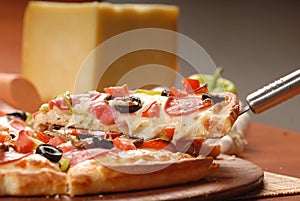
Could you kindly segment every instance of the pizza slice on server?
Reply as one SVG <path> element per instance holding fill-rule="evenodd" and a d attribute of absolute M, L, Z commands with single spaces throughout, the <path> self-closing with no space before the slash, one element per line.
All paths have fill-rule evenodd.
<path fill-rule="evenodd" d="M 37 113 L 33 114 L 34 125 L 27 126 L 29 116 L 16 114 L 3 117 L 0 129 L 0 180 L 3 185 L 0 189 L 0 195 L 25 196 L 66 194 L 70 196 L 138 190 L 180 184 L 198 180 L 219 170 L 219 165 L 214 163 L 214 156 L 218 155 L 218 149 L 213 149 L 204 154 L 202 152 L 206 138 L 219 138 L 229 132 L 238 115 L 239 106 L 236 96 L 230 93 L 222 93 L 208 94 L 207 85 L 200 86 L 199 82 L 191 79 L 183 79 L 184 90 L 172 88 L 168 90 L 157 91 L 138 89 L 133 91 L 128 89 L 127 85 L 106 88 L 103 93 L 93 91 L 86 94 L 73 94 L 65 93 L 43 105 Z"/>
<path fill-rule="evenodd" d="M 91 131 L 99 131 L 125 135 L 131 138 L 138 138 L 144 141 L 143 146 L 147 146 L 147 144 L 167 144 L 174 147 L 176 151 L 187 152 L 194 155 L 198 155 L 199 149 L 197 145 L 201 145 L 206 138 L 220 138 L 228 133 L 238 116 L 239 104 L 237 97 L 233 94 L 229 92 L 208 93 L 207 85 L 200 86 L 199 81 L 187 78 L 183 80 L 184 91 L 173 87 L 169 90 L 156 91 L 139 89 L 130 91 L 126 85 L 118 87 L 110 87 L 104 89 L 105 93 L 101 93 L 93 91 L 87 94 L 72 94 L 65 93 L 43 105 L 40 110 L 35 116 L 35 122 L 36 129 L 44 130 L 61 127 L 66 128 L 79 128 Z"/>

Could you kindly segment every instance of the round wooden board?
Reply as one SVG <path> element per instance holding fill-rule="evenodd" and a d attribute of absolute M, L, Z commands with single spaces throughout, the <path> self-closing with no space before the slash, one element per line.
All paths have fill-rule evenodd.
<path fill-rule="evenodd" d="M 132 192 L 108 194 L 89 196 L 83 196 L 70 198 L 66 196 L 62 196 L 58 198 L 44 198 L 40 197 L 24 198 L 9 197 L 1 198 L 0 200 L 4 199 L 8 201 L 17 201 L 22 200 L 29 201 L 45 200 L 49 201 L 54 200 L 56 201 L 61 200 L 75 201 L 84 200 L 126 200 L 130 201 L 149 200 L 183 200 L 187 199 L 192 200 L 223 200 L 234 196 L 239 195 L 259 187 L 263 185 L 263 172 L 261 168 L 251 162 L 238 158 L 223 155 L 217 160 L 214 161 L 220 164 L 220 170 L 215 174 L 200 181 L 171 187 Z"/>

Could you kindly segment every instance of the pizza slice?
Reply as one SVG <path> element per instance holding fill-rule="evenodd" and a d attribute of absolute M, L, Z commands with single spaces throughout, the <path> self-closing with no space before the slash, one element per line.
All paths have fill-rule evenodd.
<path fill-rule="evenodd" d="M 0 190 L 0 196 L 32 196 L 65 194 L 70 196 L 138 190 L 158 187 L 162 187 L 190 182 L 199 180 L 217 171 L 220 165 L 214 163 L 212 157 L 206 157 L 202 156 L 194 157 L 188 154 L 179 152 L 174 153 L 168 150 L 156 150 L 144 148 L 136 148 L 133 143 L 130 148 L 128 139 L 120 136 L 111 134 L 108 139 L 117 139 L 112 146 L 104 148 L 97 147 L 100 141 L 106 138 L 98 138 L 99 142 L 87 140 L 85 147 L 77 146 L 71 139 L 64 138 L 60 135 L 54 136 L 47 135 L 47 133 L 37 132 L 29 128 L 25 130 L 21 129 L 17 130 L 3 127 L 0 131 L 0 180 L 2 184 Z M 81 134 L 71 130 L 66 134 L 76 137 Z M 16 124 L 16 118 L 15 121 L 7 121 L 7 125 Z M 127 146 L 121 142 L 122 140 L 127 143 Z M 107 139 L 105 143 L 111 143 Z"/>
<path fill-rule="evenodd" d="M 238 116 L 239 106 L 237 96 L 229 92 L 209 93 L 206 84 L 200 86 L 199 81 L 186 78 L 183 81 L 184 90 L 180 90 L 174 87 L 168 90 L 157 91 L 140 89 L 130 90 L 127 85 L 105 88 L 103 93 L 93 91 L 86 94 L 70 94 L 67 92 L 61 95 L 41 106 L 40 111 L 35 114 L 35 129 L 40 130 L 47 130 L 60 127 L 67 128 L 78 128 L 93 131 L 99 131 L 124 134 L 129 136 L 143 139 L 144 141 L 163 140 L 170 142 L 175 145 L 176 150 L 195 154 L 199 154 L 199 146 L 208 138 L 219 138 L 225 135 L 229 132 Z"/>

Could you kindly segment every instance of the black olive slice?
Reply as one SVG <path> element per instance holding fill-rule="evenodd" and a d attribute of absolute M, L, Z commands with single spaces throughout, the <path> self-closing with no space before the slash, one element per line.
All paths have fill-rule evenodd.
<path fill-rule="evenodd" d="M 108 149 L 112 149 L 114 146 L 112 142 L 106 139 L 102 138 L 101 138 L 94 136 L 93 139 L 94 147 Z"/>
<path fill-rule="evenodd" d="M 107 95 L 109 96 L 106 96 L 104 100 L 107 101 L 113 100 L 115 98 L 111 95 Z"/>
<path fill-rule="evenodd" d="M 225 97 L 220 95 L 210 94 L 203 94 L 202 96 L 202 100 L 211 99 L 215 104 L 218 103 L 225 101 Z"/>
<path fill-rule="evenodd" d="M 137 97 L 129 96 L 127 97 L 118 97 L 114 99 L 116 102 L 115 106 L 114 104 L 115 109 L 121 113 L 132 113 L 138 111 L 141 107 L 142 109 L 142 104 L 140 99 Z"/>
<path fill-rule="evenodd" d="M 170 95 L 169 91 L 165 89 L 161 92 L 161 96 L 164 96 L 169 97 Z"/>
<path fill-rule="evenodd" d="M 78 138 L 84 140 L 82 139 L 92 138 L 94 135 L 87 133 L 78 133 Z"/>
<path fill-rule="evenodd" d="M 63 151 L 54 146 L 47 144 L 41 144 L 37 147 L 36 152 L 36 153 L 41 155 L 43 156 L 52 162 L 58 162 L 61 158 L 63 154 Z"/>
<path fill-rule="evenodd" d="M 9 113 L 7 114 L 8 118 L 16 118 L 20 119 L 24 121 L 26 121 L 27 117 L 26 113 L 24 112 L 12 112 L 14 113 Z"/>

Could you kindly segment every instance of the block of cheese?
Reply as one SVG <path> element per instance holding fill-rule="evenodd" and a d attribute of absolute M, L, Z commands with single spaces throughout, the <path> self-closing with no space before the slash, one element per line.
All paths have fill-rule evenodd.
<path fill-rule="evenodd" d="M 67 90 L 72 91 L 78 75 L 81 76 L 79 85 L 82 86 L 77 92 L 83 93 L 89 90 L 100 90 L 104 87 L 116 84 L 121 78 L 127 72 L 136 67 L 153 63 L 159 65 L 166 66 L 177 71 L 177 62 L 176 55 L 164 51 L 148 50 L 142 50 L 133 52 L 116 59 L 100 78 L 94 76 L 99 76 L 96 72 L 103 67 L 96 62 L 84 62 L 92 59 L 90 56 L 94 49 L 112 37 L 127 31 L 143 28 L 161 28 L 166 30 L 177 31 L 177 22 L 179 11 L 178 6 L 164 5 L 128 4 L 115 4 L 94 2 L 82 3 L 64 3 L 31 1 L 28 5 L 24 17 L 22 55 L 22 74 L 35 85 L 44 102 Z M 83 74 L 79 74 L 80 69 L 84 63 L 89 63 L 88 70 Z M 176 38 L 168 39 L 168 43 L 173 43 L 174 52 L 176 50 Z"/>

